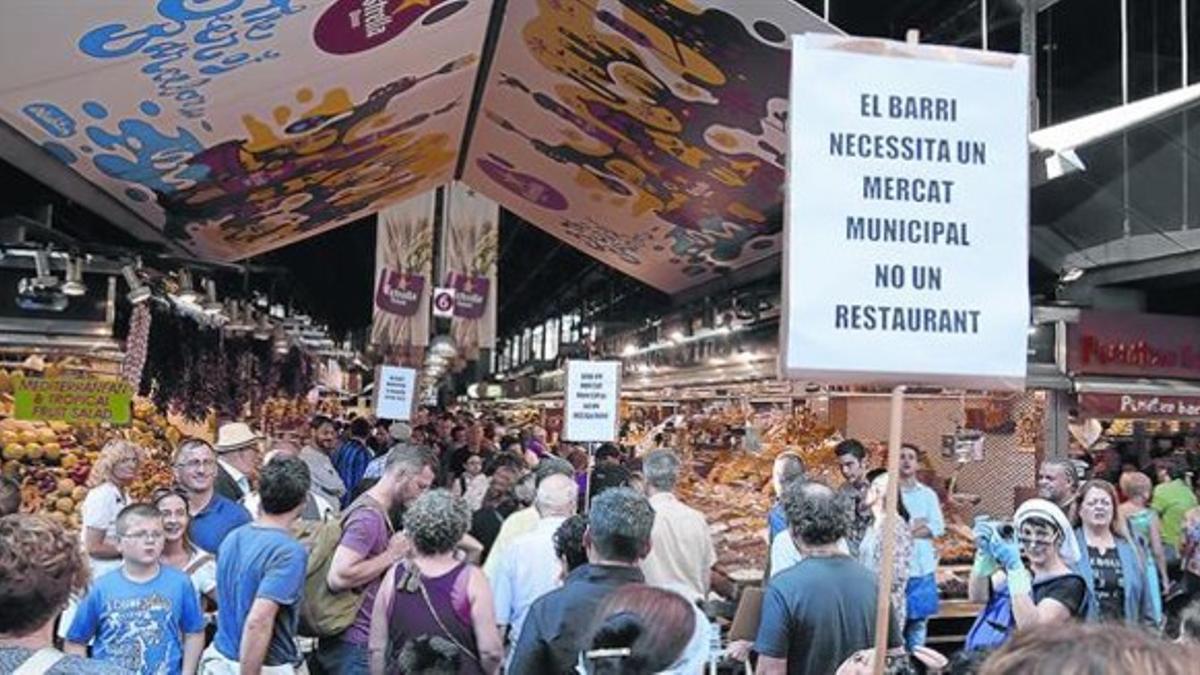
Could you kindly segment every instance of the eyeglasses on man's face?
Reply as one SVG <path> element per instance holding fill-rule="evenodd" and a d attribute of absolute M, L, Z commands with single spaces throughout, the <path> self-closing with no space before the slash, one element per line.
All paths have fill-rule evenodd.
<path fill-rule="evenodd" d="M 176 467 L 188 470 L 207 469 L 213 469 L 216 465 L 216 461 L 211 459 L 195 459 L 177 463 Z"/>

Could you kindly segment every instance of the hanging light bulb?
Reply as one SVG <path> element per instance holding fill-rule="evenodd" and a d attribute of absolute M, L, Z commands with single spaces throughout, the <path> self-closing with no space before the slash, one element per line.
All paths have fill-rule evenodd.
<path fill-rule="evenodd" d="M 206 298 L 202 305 L 203 311 L 210 316 L 216 316 L 222 313 L 223 309 L 223 305 L 218 300 L 215 280 L 210 278 L 204 280 L 204 286 L 206 294 Z"/>
<path fill-rule="evenodd" d="M 201 296 L 194 287 L 193 279 L 189 270 L 185 268 L 178 271 L 179 289 L 176 298 L 179 302 L 193 304 L 197 302 Z"/>
<path fill-rule="evenodd" d="M 72 297 L 79 297 L 85 295 L 87 290 L 82 279 L 83 269 L 85 262 L 83 256 L 75 256 L 67 259 L 66 266 L 66 278 L 61 287 L 63 294 Z"/>
<path fill-rule="evenodd" d="M 125 265 L 122 269 L 122 273 L 130 289 L 127 297 L 130 303 L 135 304 L 139 304 L 150 299 L 152 293 L 150 289 L 141 278 L 136 268 L 131 265 Z"/>

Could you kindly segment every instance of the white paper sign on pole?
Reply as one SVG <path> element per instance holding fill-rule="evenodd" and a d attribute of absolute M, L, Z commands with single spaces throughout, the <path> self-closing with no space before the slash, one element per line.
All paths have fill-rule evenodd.
<path fill-rule="evenodd" d="M 573 442 L 611 442 L 617 439 L 619 419 L 618 410 L 620 391 L 621 363 L 617 361 L 594 361 L 568 360 L 566 366 L 566 377 L 563 438 Z"/>
<path fill-rule="evenodd" d="M 412 416 L 416 391 L 416 370 L 409 368 L 390 366 L 380 366 L 376 372 L 374 405 L 376 417 L 398 421 L 409 421 Z"/>
<path fill-rule="evenodd" d="M 784 377 L 832 383 L 891 384 L 900 383 L 1021 389 L 1024 384 L 1028 322 L 1028 64 L 1025 56 L 812 34 L 793 37 L 784 267 L 784 306 L 780 367 Z"/>

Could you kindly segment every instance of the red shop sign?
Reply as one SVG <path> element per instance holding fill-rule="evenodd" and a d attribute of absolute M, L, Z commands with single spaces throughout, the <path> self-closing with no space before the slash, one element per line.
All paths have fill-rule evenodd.
<path fill-rule="evenodd" d="M 1068 370 L 1073 374 L 1200 379 L 1200 319 L 1176 316 L 1118 312 L 1082 311 L 1078 323 L 1068 325 Z"/>
<path fill-rule="evenodd" d="M 1079 398 L 1079 411 L 1082 416 L 1100 418 L 1168 418 L 1172 419 L 1193 418 L 1200 418 L 1200 397 L 1093 393 L 1080 393 Z"/>

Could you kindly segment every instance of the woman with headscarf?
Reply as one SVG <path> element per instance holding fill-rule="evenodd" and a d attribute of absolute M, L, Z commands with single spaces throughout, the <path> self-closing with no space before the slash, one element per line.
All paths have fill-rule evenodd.
<path fill-rule="evenodd" d="M 1066 515 L 1054 502 L 1039 498 L 1027 500 L 1018 508 L 1012 525 L 984 519 L 978 520 L 975 527 L 976 553 L 968 588 L 969 600 L 987 604 L 968 635 L 966 646 L 968 650 L 995 648 L 1007 640 L 1014 630 L 1053 625 L 1072 619 L 1084 618 L 1089 612 L 1090 594 L 1086 580 L 1070 567 L 1080 559 L 1079 547 Z M 1022 560 L 1022 552 L 1028 559 L 1028 567 Z"/>

